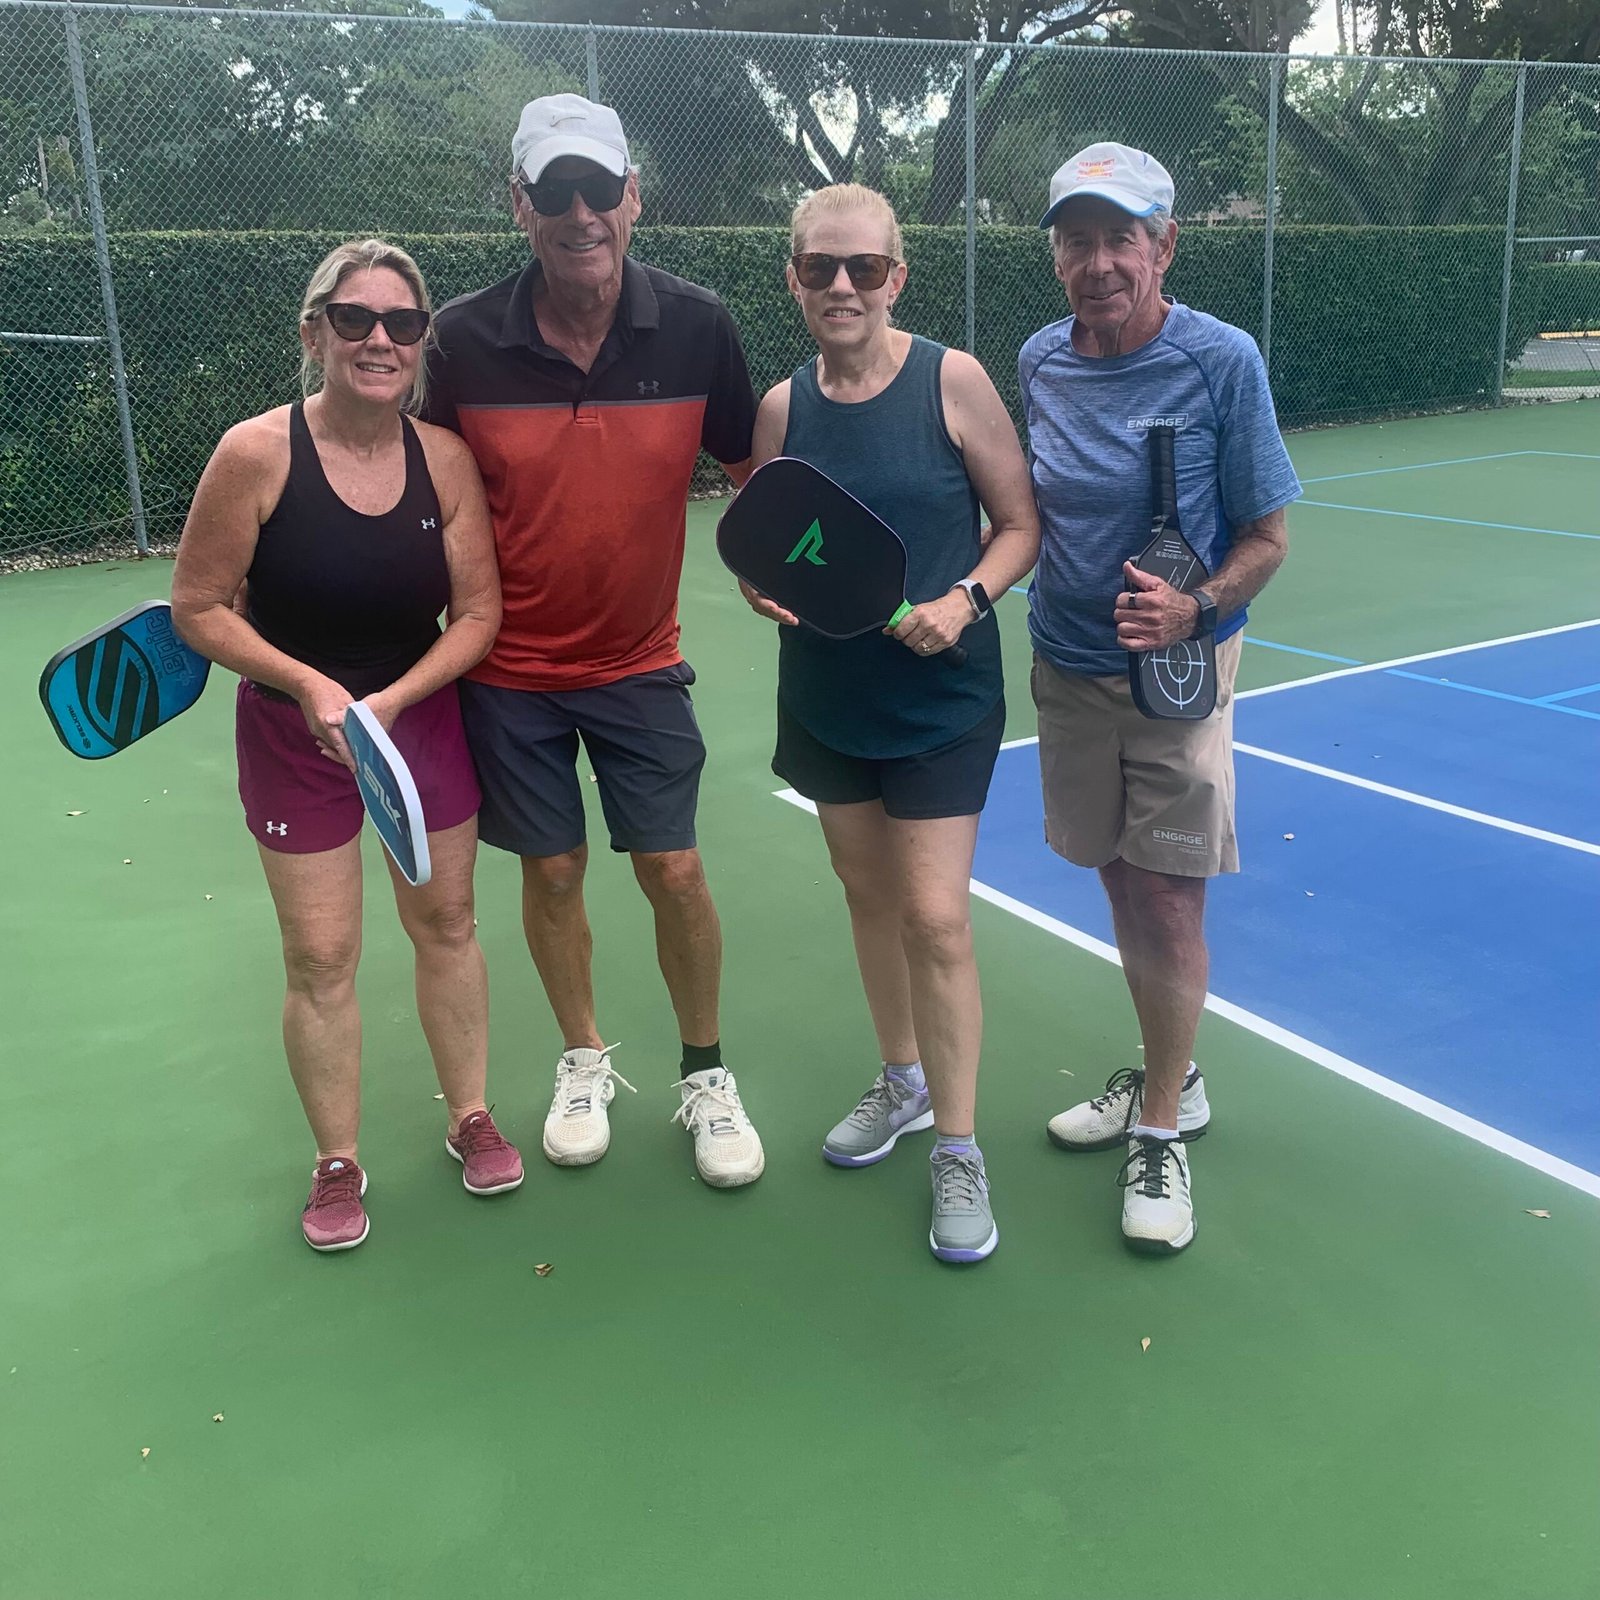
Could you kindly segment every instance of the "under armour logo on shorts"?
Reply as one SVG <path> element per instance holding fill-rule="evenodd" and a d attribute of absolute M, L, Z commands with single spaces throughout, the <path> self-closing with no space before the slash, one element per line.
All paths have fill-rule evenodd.
<path fill-rule="evenodd" d="M 266 831 L 269 836 L 276 834 L 280 836 L 287 836 L 287 823 L 268 821 L 265 825 Z"/>
<path fill-rule="evenodd" d="M 637 390 L 641 397 L 647 395 L 654 396 L 659 395 L 660 383 L 656 380 L 640 380 L 637 384 Z"/>

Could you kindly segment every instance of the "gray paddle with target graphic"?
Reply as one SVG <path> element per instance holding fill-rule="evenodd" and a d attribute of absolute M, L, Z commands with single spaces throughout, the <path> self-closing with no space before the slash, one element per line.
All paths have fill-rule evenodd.
<path fill-rule="evenodd" d="M 1129 652 L 1129 682 L 1135 704 L 1146 717 L 1167 720 L 1204 720 L 1216 707 L 1215 641 L 1209 633 L 1150 651 Z M 1201 586 L 1211 574 L 1183 535 L 1179 526 L 1173 428 L 1164 426 L 1150 429 L 1152 504 L 1152 538 L 1132 563 L 1137 569 L 1154 575 L 1185 594 Z"/>

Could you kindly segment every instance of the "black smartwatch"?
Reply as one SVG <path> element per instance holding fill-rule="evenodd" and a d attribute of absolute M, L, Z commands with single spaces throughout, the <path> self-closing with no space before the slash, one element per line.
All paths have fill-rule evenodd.
<path fill-rule="evenodd" d="M 1217 625 L 1217 609 L 1215 601 L 1205 589 L 1199 588 L 1190 592 L 1191 598 L 1195 599 L 1199 608 L 1197 621 L 1189 637 L 1198 638 L 1214 633 Z"/>
<path fill-rule="evenodd" d="M 990 600 L 982 584 L 972 579 L 962 579 L 954 587 L 964 590 L 974 613 L 974 620 L 982 620 L 991 610 Z"/>

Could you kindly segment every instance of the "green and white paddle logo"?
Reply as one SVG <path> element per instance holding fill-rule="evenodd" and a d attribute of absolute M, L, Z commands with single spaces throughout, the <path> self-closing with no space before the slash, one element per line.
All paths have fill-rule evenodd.
<path fill-rule="evenodd" d="M 785 564 L 792 564 L 802 558 L 814 565 L 822 566 L 827 564 L 821 555 L 823 544 L 823 537 L 819 520 L 813 520 L 794 548 L 785 559 Z"/>

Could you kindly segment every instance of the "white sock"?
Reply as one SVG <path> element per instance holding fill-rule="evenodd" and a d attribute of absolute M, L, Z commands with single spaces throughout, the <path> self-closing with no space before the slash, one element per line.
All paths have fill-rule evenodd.
<path fill-rule="evenodd" d="M 1130 1138 L 1150 1138 L 1166 1142 L 1175 1142 L 1181 1137 L 1177 1128 L 1168 1129 L 1158 1128 L 1141 1122 L 1130 1129 Z"/>

